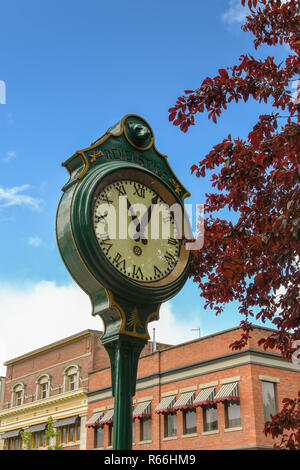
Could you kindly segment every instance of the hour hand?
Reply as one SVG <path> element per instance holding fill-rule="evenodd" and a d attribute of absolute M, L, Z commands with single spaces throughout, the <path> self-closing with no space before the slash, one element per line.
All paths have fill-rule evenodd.
<path fill-rule="evenodd" d="M 151 204 L 146 212 L 142 216 L 140 224 L 137 225 L 137 234 L 141 239 L 143 244 L 147 244 L 149 242 L 148 241 L 145 237 L 144 233 L 145 229 L 149 222 L 152 214 L 153 209 L 153 205 L 157 203 L 158 198 L 158 194 L 152 198 L 151 203 Z"/>
<path fill-rule="evenodd" d="M 131 215 L 131 217 L 136 226 L 139 222 L 139 220 L 135 213 L 131 204 L 128 198 L 126 196 L 127 206 L 129 211 Z"/>
<path fill-rule="evenodd" d="M 128 198 L 126 196 L 127 206 L 127 207 L 130 213 L 132 220 L 134 223 L 136 227 L 136 231 L 138 231 L 138 226 L 140 225 L 139 220 L 136 214 L 135 213 L 133 208 Z M 139 238 L 139 237 L 136 232 L 133 238 L 137 241 Z"/>

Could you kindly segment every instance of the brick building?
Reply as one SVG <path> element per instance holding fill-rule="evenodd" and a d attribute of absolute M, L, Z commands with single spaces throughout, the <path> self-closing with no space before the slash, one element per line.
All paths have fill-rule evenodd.
<path fill-rule="evenodd" d="M 88 379 L 88 373 L 101 363 L 105 366 L 109 366 L 109 359 L 100 342 L 101 332 L 91 330 L 87 330 L 80 333 L 41 348 L 6 362 L 7 370 L 6 376 L 2 382 L 2 399 L 0 413 L 0 450 L 4 444 L 10 449 L 20 449 L 21 445 L 20 430 L 28 430 L 32 431 L 32 448 L 42 448 L 46 446 L 44 436 L 48 417 L 52 416 L 55 427 L 59 432 L 59 440 L 66 448 L 75 449 L 84 449 L 86 445 L 86 427 Z"/>
<path fill-rule="evenodd" d="M 75 335 L 45 346 L 8 361 L 4 364 L 7 368 L 5 377 L 0 377 L 0 451 L 4 447 L 13 450 L 18 450 L 22 447 L 20 432 L 24 430 L 30 430 L 32 434 L 31 446 L 35 449 L 46 449 L 45 432 L 49 416 L 53 418 L 55 429 L 59 435 L 49 444 L 61 444 L 66 449 L 71 450 L 86 449 L 86 422 L 88 410 L 87 397 L 89 372 L 103 368 L 110 374 L 109 357 L 101 343 L 102 332 L 95 330 L 85 330 Z M 150 344 L 147 343 L 141 355 L 150 353 Z M 158 348 L 168 346 L 159 344 Z"/>
<path fill-rule="evenodd" d="M 300 366 L 282 359 L 279 354 L 265 351 L 257 345 L 258 339 L 272 331 L 265 328 L 256 327 L 252 333 L 248 346 L 241 351 L 232 352 L 229 345 L 240 336 L 239 327 L 175 346 L 152 352 L 139 360 L 136 394 L 134 398 L 133 417 L 133 449 L 143 450 L 254 449 L 265 449 L 272 448 L 274 441 L 263 434 L 264 422 L 281 407 L 282 399 L 287 396 L 295 397 L 300 386 Z M 103 369 L 89 372 L 87 439 L 87 449 L 111 449 L 113 418 L 113 400 L 111 392 L 110 369 Z"/>
<path fill-rule="evenodd" d="M 257 345 L 257 340 L 271 330 L 256 327 L 247 348 L 233 353 L 228 346 L 240 335 L 239 327 L 175 346 L 149 343 L 145 346 L 139 362 L 136 394 L 134 398 L 133 416 L 134 450 L 162 449 L 249 449 L 272 448 L 273 441 L 265 437 L 262 431 L 265 419 L 276 410 L 285 396 L 295 396 L 300 384 L 300 366 L 284 360 L 277 353 L 265 351 Z M 113 403 L 109 362 L 108 356 L 101 343 L 101 331 L 86 330 L 77 334 L 6 362 L 7 370 L 6 377 L 1 377 L 0 426 L 0 448 L 20 449 L 21 445 L 20 431 L 29 429 L 32 433 L 32 448 L 46 449 L 45 432 L 48 417 L 52 416 L 58 435 L 56 442 L 62 444 L 65 449 L 111 449 L 113 422 Z"/>

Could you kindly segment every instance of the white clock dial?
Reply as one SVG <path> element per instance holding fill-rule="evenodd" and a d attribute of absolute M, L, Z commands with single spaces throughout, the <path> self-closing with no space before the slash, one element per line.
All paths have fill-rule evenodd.
<path fill-rule="evenodd" d="M 125 179 L 113 182 L 103 188 L 98 195 L 93 210 L 93 224 L 96 237 L 102 251 L 107 259 L 121 274 L 134 281 L 149 283 L 161 280 L 170 274 L 176 266 L 180 255 L 180 243 L 174 217 L 168 206 L 158 193 L 143 183 L 137 181 Z M 115 212 L 115 228 L 108 223 L 109 216 Z M 124 233 L 124 221 L 128 230 Z M 122 233 L 123 238 L 119 238 Z"/>

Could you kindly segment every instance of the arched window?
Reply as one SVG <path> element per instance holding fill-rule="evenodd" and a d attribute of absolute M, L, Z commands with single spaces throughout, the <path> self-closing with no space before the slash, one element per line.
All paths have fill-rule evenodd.
<path fill-rule="evenodd" d="M 36 399 L 38 400 L 47 398 L 50 396 L 50 392 L 51 380 L 52 376 L 49 374 L 43 374 L 38 377 L 38 378 L 36 382 Z"/>
<path fill-rule="evenodd" d="M 79 388 L 80 374 L 80 366 L 76 364 L 72 364 L 65 368 L 63 372 L 64 376 L 64 391 L 66 392 L 75 390 Z"/>
<path fill-rule="evenodd" d="M 23 404 L 24 403 L 25 393 L 25 383 L 21 382 L 19 383 L 14 385 L 13 389 L 12 390 L 12 406 L 19 406 Z"/>

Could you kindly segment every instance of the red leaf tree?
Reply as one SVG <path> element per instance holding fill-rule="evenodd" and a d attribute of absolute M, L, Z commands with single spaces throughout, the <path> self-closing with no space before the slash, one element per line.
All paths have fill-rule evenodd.
<path fill-rule="evenodd" d="M 246 101 L 250 97 L 259 102 L 269 103 L 273 108 L 272 113 L 261 115 L 246 139 L 232 139 L 231 135 L 215 146 L 199 163 L 192 166 L 191 172 L 203 178 L 209 170 L 215 170 L 212 179 L 213 193 L 206 195 L 205 212 L 210 215 L 205 219 L 205 241 L 202 250 L 194 252 L 190 275 L 199 286 L 201 294 L 206 300 L 205 306 L 214 309 L 217 314 L 221 313 L 226 303 L 235 300 L 239 301 L 239 311 L 245 317 L 241 322 L 243 335 L 231 345 L 232 349 L 240 349 L 246 344 L 251 333 L 253 316 L 263 322 L 269 320 L 275 325 L 276 331 L 259 340 L 264 348 L 279 349 L 283 357 L 290 360 L 295 349 L 295 341 L 300 340 L 300 320 L 299 293 L 300 187 L 299 183 L 300 169 L 299 155 L 300 141 L 300 97 L 292 83 L 296 84 L 299 77 L 300 27 L 299 0 L 248 0 L 250 12 L 242 29 L 253 33 L 255 49 L 264 44 L 270 45 L 285 44 L 289 46 L 286 59 L 278 65 L 272 56 L 261 61 L 248 54 L 240 56 L 238 64 L 220 70 L 214 78 L 207 77 L 196 90 L 186 90 L 169 111 L 169 119 L 184 132 L 195 124 L 195 114 L 206 112 L 215 123 L 231 101 Z M 274 437 L 283 436 L 280 448 L 300 448 L 300 419 L 299 398 L 285 400 L 282 411 L 265 424 L 265 433 Z M 237 224 L 214 217 L 212 213 L 228 207 L 239 214 Z M 283 434 L 289 429 L 290 435 Z M 240 1 L 245 7 L 245 0 Z"/>

